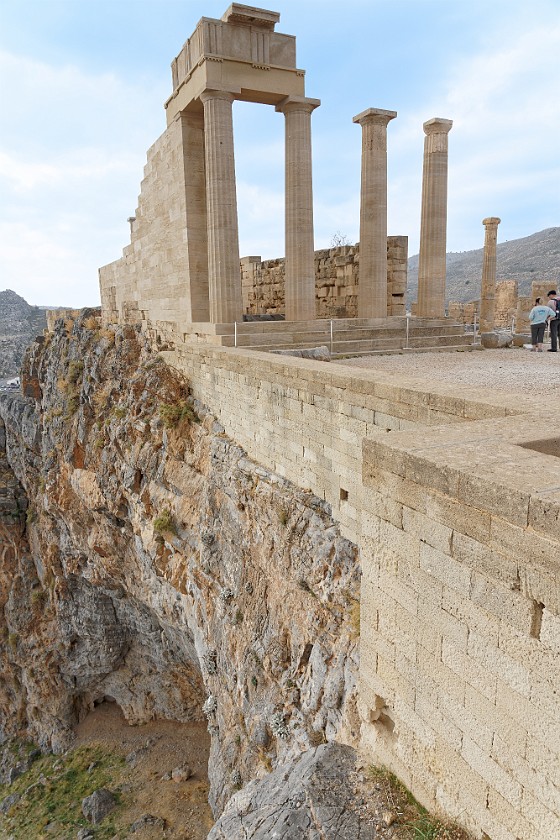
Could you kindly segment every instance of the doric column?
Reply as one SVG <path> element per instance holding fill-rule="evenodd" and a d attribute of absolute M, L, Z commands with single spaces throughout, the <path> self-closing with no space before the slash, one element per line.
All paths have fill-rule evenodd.
<path fill-rule="evenodd" d="M 286 320 L 312 320 L 316 318 L 314 252 L 311 139 L 311 113 L 320 104 L 320 100 L 290 95 L 276 106 L 276 110 L 285 113 L 285 146 L 286 150 L 285 173 L 285 242 L 286 258 L 285 281 Z"/>
<path fill-rule="evenodd" d="M 207 90 L 200 95 L 204 108 L 204 130 L 208 245 L 208 264 L 210 319 L 212 323 L 229 323 L 241 320 L 243 315 L 242 302 L 234 157 L 232 108 L 234 96 L 226 91 Z"/>
<path fill-rule="evenodd" d="M 397 116 L 397 112 L 371 108 L 362 112 L 353 118 L 353 122 L 362 125 L 361 203 L 360 208 L 360 238 L 358 304 L 358 317 L 364 318 L 387 317 L 387 123 Z"/>
<path fill-rule="evenodd" d="M 501 219 L 494 217 L 489 217 L 482 221 L 485 228 L 485 237 L 483 259 L 480 312 L 480 333 L 488 333 L 494 331 L 495 321 L 495 299 L 497 252 L 497 230 Z"/>
<path fill-rule="evenodd" d="M 448 135 L 453 124 L 451 120 L 433 118 L 423 124 L 425 135 L 423 173 L 421 221 L 418 284 L 418 297 L 417 314 L 426 317 L 444 317 L 445 311 L 446 246 L 447 210 Z"/>

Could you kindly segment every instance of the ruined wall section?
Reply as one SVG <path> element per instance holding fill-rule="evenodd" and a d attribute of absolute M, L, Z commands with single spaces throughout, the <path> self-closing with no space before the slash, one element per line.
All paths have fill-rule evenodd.
<path fill-rule="evenodd" d="M 318 318 L 357 317 L 357 300 L 359 280 L 359 243 L 351 246 L 347 245 L 315 252 L 315 283 Z M 241 259 L 243 304 L 246 314 L 285 314 L 285 259 L 262 260 L 257 255 Z M 406 294 L 408 247 L 408 238 L 404 236 L 392 236 L 387 239 L 388 280 L 387 309 L 389 316 L 404 316 L 406 312 Z"/>

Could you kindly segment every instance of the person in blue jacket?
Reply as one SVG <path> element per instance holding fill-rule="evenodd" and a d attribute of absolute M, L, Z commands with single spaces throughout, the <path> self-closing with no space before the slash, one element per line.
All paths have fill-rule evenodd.
<path fill-rule="evenodd" d="M 532 351 L 543 352 L 543 341 L 545 328 L 548 321 L 552 318 L 556 318 L 556 312 L 551 307 L 541 304 L 541 298 L 537 296 L 534 307 L 531 310 L 529 317 L 531 327 Z"/>

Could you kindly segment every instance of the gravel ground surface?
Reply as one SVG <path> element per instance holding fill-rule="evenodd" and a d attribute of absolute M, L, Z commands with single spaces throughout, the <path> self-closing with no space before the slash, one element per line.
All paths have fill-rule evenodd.
<path fill-rule="evenodd" d="M 560 353 L 555 354 L 547 352 L 537 353 L 521 348 L 496 350 L 480 350 L 464 352 L 446 352 L 409 353 L 401 355 L 373 356 L 333 361 L 334 364 L 391 372 L 410 381 L 429 382 L 432 386 L 436 383 L 448 385 L 456 384 L 459 391 L 461 386 L 480 387 L 482 393 L 489 395 L 497 393 L 518 393 L 555 399 L 554 384 L 560 376 Z"/>

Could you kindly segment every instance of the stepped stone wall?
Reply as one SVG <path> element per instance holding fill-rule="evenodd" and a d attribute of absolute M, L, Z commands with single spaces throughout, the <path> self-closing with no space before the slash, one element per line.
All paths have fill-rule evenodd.
<path fill-rule="evenodd" d="M 315 252 L 315 283 L 318 318 L 357 317 L 358 313 L 357 299 L 359 280 L 359 243 L 352 246 L 347 245 Z M 285 314 L 285 259 L 261 261 L 260 257 L 252 256 L 241 259 L 243 304 L 246 314 Z M 406 312 L 406 299 L 408 238 L 404 236 L 392 236 L 387 238 L 388 287 L 387 296 L 387 310 L 389 316 L 404 316 Z"/>

